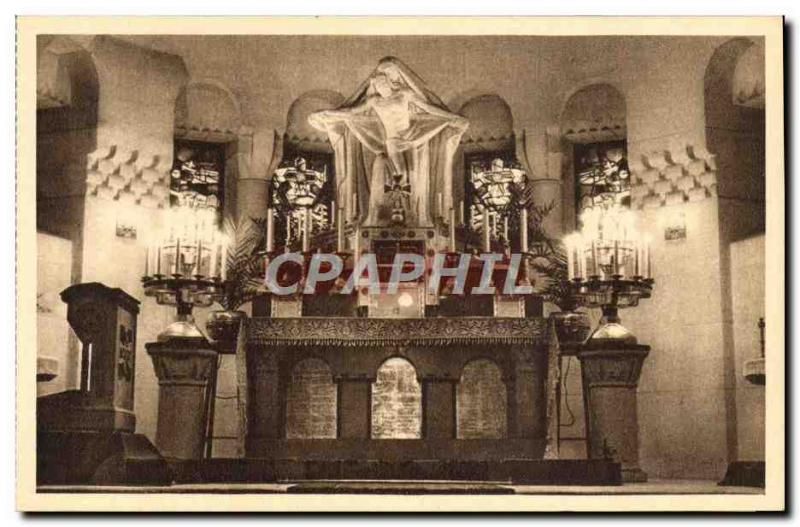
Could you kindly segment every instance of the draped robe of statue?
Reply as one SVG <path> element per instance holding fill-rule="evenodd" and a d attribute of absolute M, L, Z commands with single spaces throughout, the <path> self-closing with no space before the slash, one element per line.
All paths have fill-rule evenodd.
<path fill-rule="evenodd" d="M 336 109 L 317 112 L 309 116 L 309 124 L 327 133 L 334 150 L 337 176 L 337 200 L 344 205 L 347 219 L 357 217 L 359 223 L 368 226 L 383 225 L 389 222 L 391 207 L 384 198 L 385 189 L 392 184 L 393 176 L 399 174 L 410 188 L 409 205 L 405 221 L 407 225 L 431 225 L 436 215 L 446 216 L 452 202 L 453 158 L 461 137 L 468 126 L 466 119 L 450 112 L 438 97 L 427 89 L 423 81 L 398 59 L 390 57 L 382 60 L 370 76 L 343 105 Z M 436 210 L 439 202 L 444 210 Z M 355 194 L 357 203 L 352 202 Z"/>

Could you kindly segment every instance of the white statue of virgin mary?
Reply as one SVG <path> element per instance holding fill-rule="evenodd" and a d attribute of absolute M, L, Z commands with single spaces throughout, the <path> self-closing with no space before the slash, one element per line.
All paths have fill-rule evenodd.
<path fill-rule="evenodd" d="M 461 137 L 469 125 L 466 119 L 450 112 L 440 99 L 425 87 L 424 82 L 397 58 L 388 57 L 381 60 L 372 74 L 340 108 L 313 113 L 309 118 L 310 125 L 327 133 L 335 152 L 338 200 L 347 205 L 347 217 L 355 217 L 351 196 L 357 196 L 358 221 L 365 225 L 379 225 L 387 221 L 391 213 L 384 199 L 384 189 L 398 182 L 410 188 L 410 210 L 406 212 L 419 225 L 432 225 L 432 204 L 439 201 L 445 210 L 452 206 L 452 160 Z"/>

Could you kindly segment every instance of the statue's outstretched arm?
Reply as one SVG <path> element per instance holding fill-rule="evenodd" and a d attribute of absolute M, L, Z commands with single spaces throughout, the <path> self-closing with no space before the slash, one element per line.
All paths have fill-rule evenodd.
<path fill-rule="evenodd" d="M 409 91 L 410 101 L 421 110 L 431 115 L 451 121 L 450 125 L 460 129 L 465 130 L 469 127 L 469 121 L 465 118 L 456 114 L 451 113 L 427 102 L 423 97 L 412 91 Z"/>
<path fill-rule="evenodd" d="M 366 101 L 358 105 L 340 110 L 325 110 L 314 113 L 309 116 L 309 123 L 314 127 L 320 129 L 324 129 L 328 126 L 337 122 L 346 121 L 356 116 L 365 114 L 371 109 Z"/>

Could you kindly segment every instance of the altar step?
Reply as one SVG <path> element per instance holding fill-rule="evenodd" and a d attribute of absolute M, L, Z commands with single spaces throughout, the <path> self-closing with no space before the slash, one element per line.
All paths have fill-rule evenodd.
<path fill-rule="evenodd" d="M 540 485 L 622 485 L 620 464 L 602 460 L 561 460 L 515 459 L 491 461 L 445 460 L 424 460 L 402 461 L 340 459 L 336 460 L 279 460 L 228 458 L 174 461 L 170 465 L 176 484 L 297 482 L 326 480 L 331 481 L 418 481 L 495 482 L 501 484 Z M 295 492 L 305 492 L 306 486 L 298 486 Z"/>

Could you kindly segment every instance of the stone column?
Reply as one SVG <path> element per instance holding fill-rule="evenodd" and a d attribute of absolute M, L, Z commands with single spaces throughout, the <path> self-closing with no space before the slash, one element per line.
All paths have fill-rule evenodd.
<path fill-rule="evenodd" d="M 248 401 L 248 421 L 246 445 L 246 457 L 264 457 L 271 449 L 271 445 L 284 437 L 282 422 L 283 405 L 278 364 L 275 353 L 261 350 L 249 351 L 248 367 L 251 371 L 248 382 L 251 389 Z"/>
<path fill-rule="evenodd" d="M 205 339 L 189 337 L 187 338 L 173 338 L 163 342 L 147 343 L 146 348 L 153 361 L 155 371 L 159 381 L 159 396 L 156 438 L 156 445 L 163 457 L 177 459 L 197 459 L 202 457 L 206 428 L 206 397 L 207 387 L 217 362 L 217 353 Z"/>
<path fill-rule="evenodd" d="M 369 439 L 371 434 L 371 389 L 374 379 L 363 375 L 340 375 L 335 378 L 338 388 L 338 406 L 337 410 L 338 426 L 338 439 Z"/>
<path fill-rule="evenodd" d="M 648 476 L 639 468 L 636 390 L 643 363 L 649 352 L 649 346 L 637 344 L 632 335 L 626 338 L 590 338 L 578 352 L 583 377 L 586 417 L 588 455 L 590 459 L 613 459 L 621 463 L 623 482 L 645 482 Z"/>
<path fill-rule="evenodd" d="M 546 409 L 544 383 L 546 377 L 543 373 L 545 353 L 536 353 L 536 350 L 517 350 L 517 356 L 511 394 L 514 402 L 508 405 L 516 407 L 516 421 L 517 437 L 524 438 L 545 438 L 545 413 Z"/>
<path fill-rule="evenodd" d="M 456 435 L 456 410 L 455 401 L 456 395 L 455 390 L 459 380 L 446 376 L 436 376 L 430 375 L 421 379 L 423 415 L 423 427 L 422 438 L 427 439 L 454 439 Z"/>

